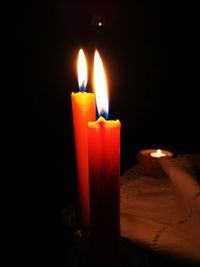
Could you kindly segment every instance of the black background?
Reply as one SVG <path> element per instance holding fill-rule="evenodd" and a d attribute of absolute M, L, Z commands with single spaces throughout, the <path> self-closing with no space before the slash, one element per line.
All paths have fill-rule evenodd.
<path fill-rule="evenodd" d="M 70 94 L 78 90 L 75 62 L 79 47 L 83 48 L 87 56 L 90 72 L 88 91 L 92 91 L 91 78 L 94 49 L 98 48 L 106 66 L 109 83 L 110 105 L 110 119 L 120 119 L 122 124 L 121 135 L 121 174 L 135 163 L 135 155 L 138 150 L 153 147 L 159 147 L 175 151 L 195 153 L 200 151 L 199 125 L 199 99 L 197 95 L 199 88 L 199 22 L 198 9 L 195 4 L 171 1 L 135 1 L 131 4 L 113 1 L 100 2 L 92 1 L 70 1 L 47 2 L 31 1 L 25 4 L 19 3 L 3 7 L 2 38 L 4 47 L 1 51 L 4 65 L 3 86 L 8 94 L 8 103 L 6 111 L 6 152 L 8 152 L 8 164 L 6 168 L 7 179 L 3 181 L 2 191 L 4 207 L 6 212 L 5 239 L 9 242 L 8 247 L 14 249 L 6 257 L 10 264 L 18 263 L 22 265 L 29 263 L 37 266 L 39 262 L 45 265 L 61 260 L 63 255 L 60 240 L 59 220 L 62 209 L 77 201 L 77 193 Z M 99 27 L 97 21 L 103 21 L 103 26 Z"/>

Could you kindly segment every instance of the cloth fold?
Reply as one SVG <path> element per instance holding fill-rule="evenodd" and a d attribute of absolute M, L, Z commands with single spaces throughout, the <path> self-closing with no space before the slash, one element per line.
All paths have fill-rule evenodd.
<path fill-rule="evenodd" d="M 195 176 L 190 163 L 185 157 L 177 158 L 164 158 L 160 159 L 161 170 L 150 170 L 138 165 L 127 171 L 121 178 L 121 203 L 121 235 L 133 241 L 148 247 L 155 251 L 161 252 L 191 262 L 189 263 L 200 264 L 200 186 Z"/>

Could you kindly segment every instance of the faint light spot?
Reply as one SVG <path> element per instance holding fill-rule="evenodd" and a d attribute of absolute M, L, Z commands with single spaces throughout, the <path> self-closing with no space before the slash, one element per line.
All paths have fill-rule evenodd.
<path fill-rule="evenodd" d="M 102 27 L 100 26 L 102 26 L 102 22 L 98 22 L 98 26 Z"/>

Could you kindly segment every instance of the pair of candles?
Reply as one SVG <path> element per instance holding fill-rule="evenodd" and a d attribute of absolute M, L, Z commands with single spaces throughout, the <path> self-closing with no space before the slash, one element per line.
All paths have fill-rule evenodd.
<path fill-rule="evenodd" d="M 95 51 L 94 60 L 94 84 L 95 94 L 85 92 L 87 84 L 87 65 L 83 50 L 80 50 L 78 58 L 78 76 L 80 92 L 71 94 L 75 143 L 79 192 L 80 202 L 81 222 L 83 226 L 90 227 L 91 234 L 97 241 L 109 235 L 113 241 L 119 239 L 120 223 L 120 185 L 119 181 L 120 171 L 120 129 L 121 125 L 119 120 L 107 120 L 108 116 L 108 101 L 107 84 L 102 61 L 97 50 Z M 95 96 L 96 98 L 97 107 L 99 118 L 96 122 L 96 117 Z"/>

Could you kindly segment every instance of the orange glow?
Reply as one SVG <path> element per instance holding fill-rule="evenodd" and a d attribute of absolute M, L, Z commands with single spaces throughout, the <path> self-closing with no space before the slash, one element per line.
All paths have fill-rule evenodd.
<path fill-rule="evenodd" d="M 158 149 L 156 151 L 151 153 L 151 156 L 154 157 L 158 158 L 163 157 L 167 156 L 166 155 L 163 151 L 162 153 L 162 150 Z"/>
<path fill-rule="evenodd" d="M 80 91 L 84 91 L 86 90 L 87 82 L 87 64 L 86 59 L 84 54 L 83 49 L 81 49 L 79 50 L 78 61 L 77 67 L 78 73 L 78 79 L 79 89 Z"/>
<path fill-rule="evenodd" d="M 97 108 L 99 116 L 104 116 L 106 120 L 108 116 L 109 103 L 108 105 L 108 93 L 106 77 L 102 61 L 100 56 L 97 50 L 95 51 L 94 60 L 94 85 L 96 98 Z"/>
<path fill-rule="evenodd" d="M 156 153 L 159 155 L 163 154 L 161 153 L 163 152 L 159 149 L 157 149 Z"/>

